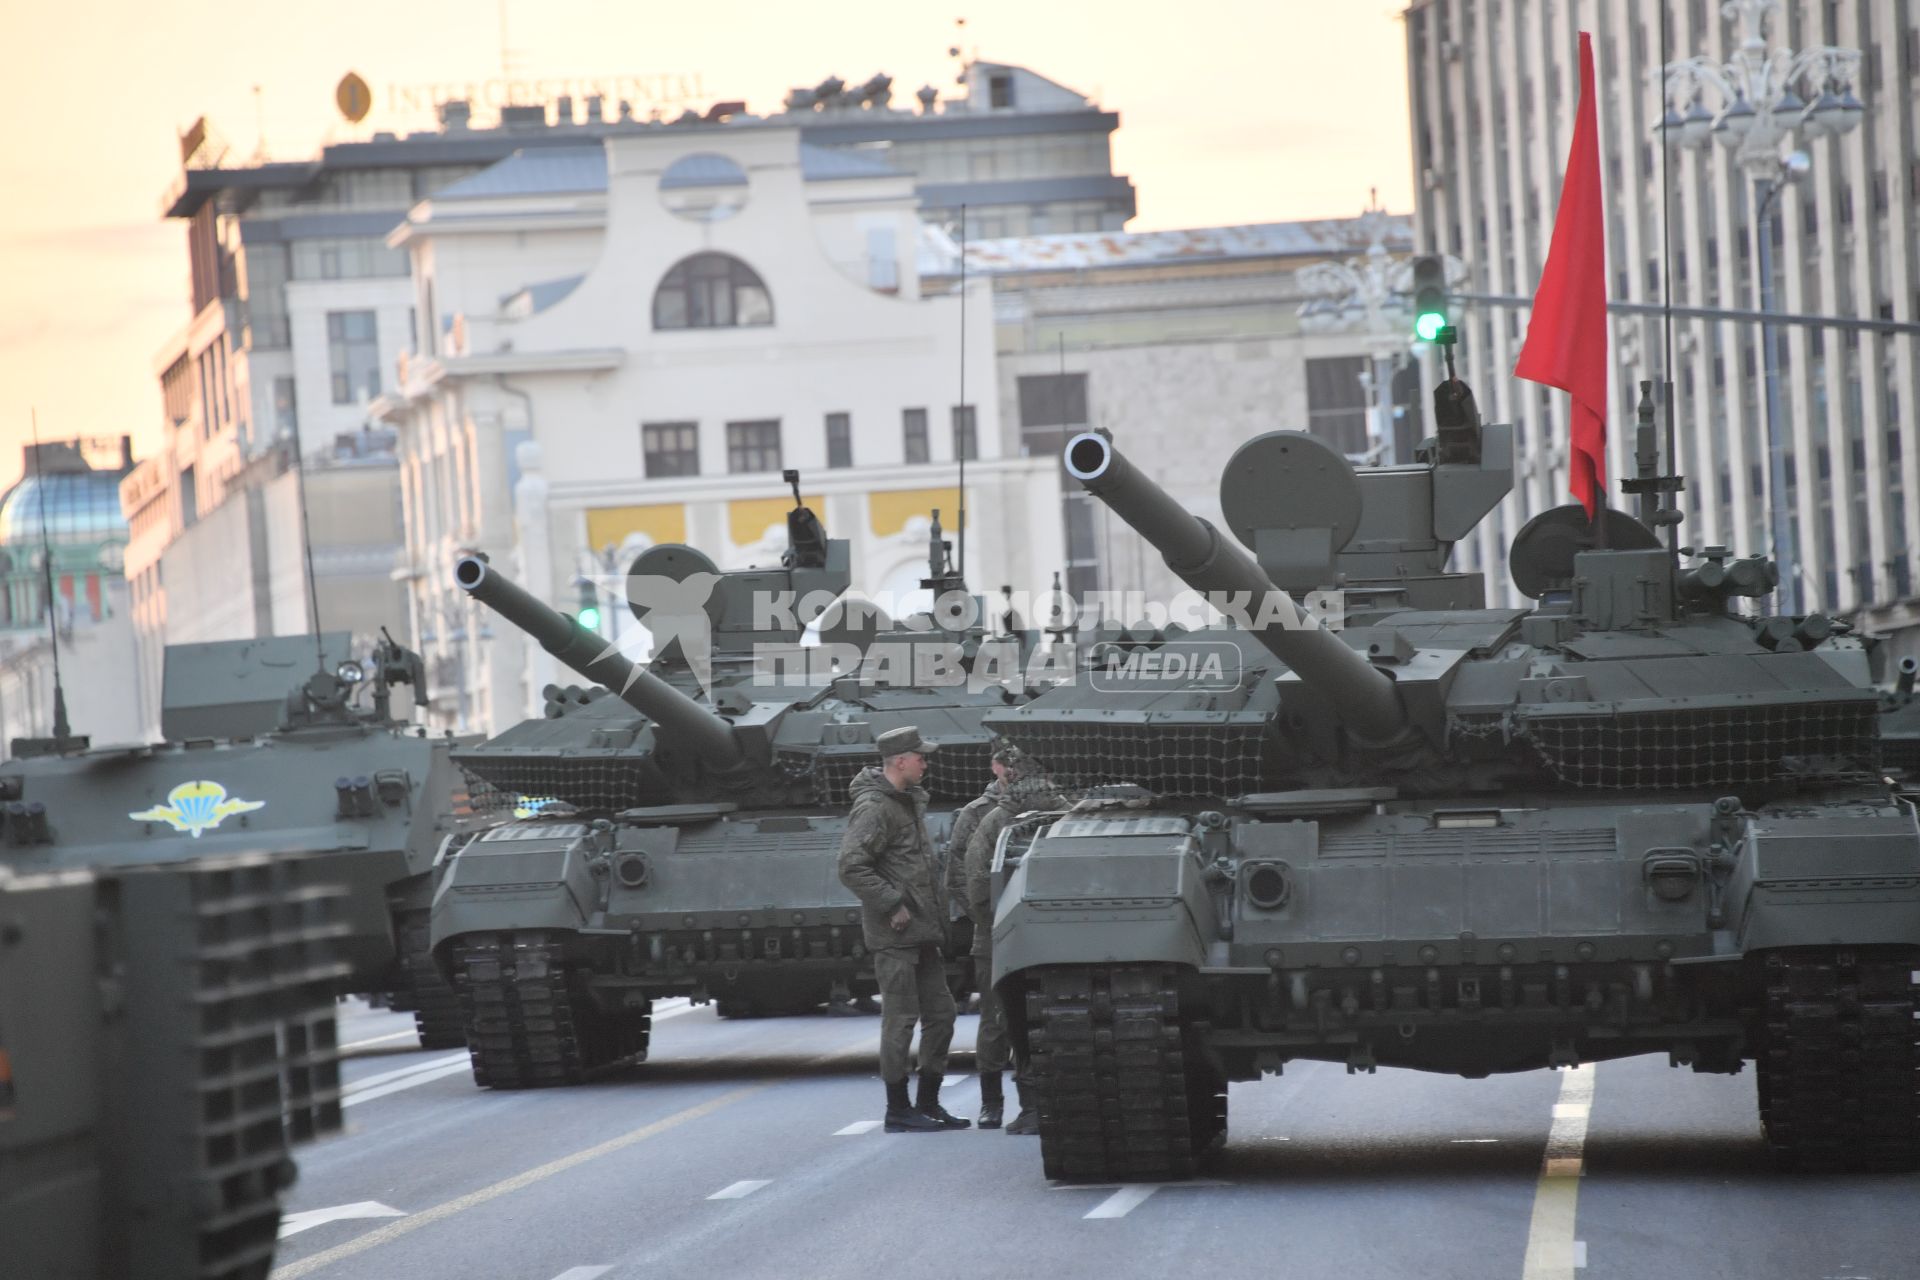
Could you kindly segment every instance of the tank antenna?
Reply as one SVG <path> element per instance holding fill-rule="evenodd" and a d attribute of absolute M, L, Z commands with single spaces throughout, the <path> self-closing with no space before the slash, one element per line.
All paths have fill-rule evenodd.
<path fill-rule="evenodd" d="M 966 401 L 966 247 L 966 206 L 964 202 L 960 207 L 960 220 L 958 244 L 959 256 L 960 333 L 959 338 L 959 399 L 955 414 L 956 418 L 955 443 L 959 463 L 958 524 L 958 574 L 965 580 L 967 518 L 966 513 L 965 471 L 971 436 L 977 436 L 977 423 L 968 421 L 970 415 Z M 962 425 L 972 426 L 971 433 L 959 429 Z"/>
<path fill-rule="evenodd" d="M 292 434 L 291 444 L 300 508 L 303 552 L 318 672 L 325 674 L 326 666 L 314 567 L 308 498 L 303 460 L 297 428 Z"/>
<path fill-rule="evenodd" d="M 37 408 L 30 411 L 32 428 L 35 487 L 42 549 L 43 570 L 53 674 L 53 737 L 60 743 L 71 736 L 61 673 L 57 610 L 47 512 L 48 495 L 44 481 L 44 468 L 37 425 Z"/>

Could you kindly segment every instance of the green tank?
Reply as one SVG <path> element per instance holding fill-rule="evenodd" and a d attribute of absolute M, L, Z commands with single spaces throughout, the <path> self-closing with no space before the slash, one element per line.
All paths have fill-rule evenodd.
<path fill-rule="evenodd" d="M 1512 541 L 1508 567 L 1532 609 L 1488 609 L 1479 576 L 1446 572 L 1448 554 L 1510 487 L 1512 429 L 1482 424 L 1465 384 L 1448 380 L 1435 395 L 1438 429 L 1411 466 L 1359 469 L 1303 433 L 1272 432 L 1245 443 L 1226 464 L 1220 498 L 1233 541 L 1168 498 L 1098 432 L 1068 442 L 1066 469 L 1199 592 L 1268 608 L 1242 628 L 1197 631 L 1111 662 L 1093 689 L 1062 686 L 986 720 L 1072 785 L 1109 787 L 1071 812 L 1017 824 L 999 846 L 994 976 L 1037 1095 L 1047 1176 L 1106 1181 L 1187 1177 L 1226 1137 L 1228 1082 L 1254 1081 L 1300 1059 L 1483 1076 L 1655 1053 L 1696 1072 L 1735 1073 L 1754 1062 L 1765 1138 L 1785 1165 L 1913 1169 L 1919 1162 L 1920 831 L 1913 806 L 1880 776 L 1877 693 L 1863 642 L 1833 619 L 1746 615 L 1732 607 L 1774 587 L 1767 561 L 1661 546 L 1676 479 L 1655 475 L 1651 402 L 1642 400 L 1638 519 L 1616 509 L 1595 526 L 1577 505 L 1537 516 Z M 1341 589 L 1344 629 L 1299 611 L 1289 593 Z M 1196 678 L 1206 654 L 1224 669 Z"/>
<path fill-rule="evenodd" d="M 0 769 L 0 864 L 21 872 L 169 862 L 233 851 L 327 854 L 331 874 L 350 889 L 341 909 L 349 930 L 341 943 L 348 970 L 340 989 L 413 1014 L 426 1047 L 463 1046 L 457 1003 L 426 951 L 432 856 L 463 802 L 448 742 L 406 725 L 392 709 L 392 685 L 421 686 L 420 658 L 387 638 L 367 666 L 350 658 L 346 633 L 168 646 L 164 659 L 161 744 L 95 747 L 78 738 L 19 740 Z"/>
<path fill-rule="evenodd" d="M 106 866 L 17 875 L 0 858 L 0 1226 L 5 1276 L 37 1280 L 266 1280 L 271 1270 L 284 1193 L 297 1175 L 290 1153 L 296 1144 L 342 1127 L 333 990 L 347 970 L 337 956 L 343 895 L 324 856 L 227 853 L 140 866 Z"/>
<path fill-rule="evenodd" d="M 955 810 L 989 783 L 992 742 L 981 717 L 1026 698 L 1026 687 L 984 678 L 986 642 L 934 524 L 928 579 L 937 608 L 899 627 L 845 605 L 820 613 L 849 587 L 848 552 L 797 499 L 779 567 L 719 573 L 701 552 L 679 544 L 652 548 L 634 564 L 634 578 L 710 576 L 708 688 L 681 640 L 665 645 L 642 670 L 593 633 L 535 599 L 477 556 L 456 566 L 458 584 L 600 689 L 549 688 L 547 714 L 457 753 L 477 805 L 516 815 L 489 829 L 449 840 L 437 868 L 431 942 L 462 998 L 477 1084 L 499 1088 L 576 1083 L 597 1068 L 647 1055 L 653 1000 L 674 995 L 715 1002 L 722 1015 L 793 1012 L 875 991 L 856 898 L 838 882 L 837 858 L 853 776 L 877 762 L 876 735 L 910 724 L 940 747 L 927 783 L 935 802 L 929 825 L 940 840 Z M 972 675 L 957 686 L 912 681 L 915 657 L 936 654 Z M 789 616 L 756 616 L 755 598 L 814 602 Z M 799 663 L 805 674 L 768 679 L 773 668 Z M 950 954 L 964 956 L 968 939 L 957 937 Z M 823 645 L 802 643 L 812 625 Z"/>

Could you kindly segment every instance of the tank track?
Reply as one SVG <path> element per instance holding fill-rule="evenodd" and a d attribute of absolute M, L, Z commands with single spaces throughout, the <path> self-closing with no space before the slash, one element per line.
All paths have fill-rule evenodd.
<path fill-rule="evenodd" d="M 1175 972 L 1151 966 L 1073 966 L 1038 970 L 1026 993 L 1029 1060 L 1022 1084 L 1035 1094 L 1045 1175 L 1054 1179 L 1096 1181 L 1174 1180 L 1190 1177 L 1225 1138 L 1227 1087 L 1199 1046 L 1200 1025 L 1182 1009 Z"/>
<path fill-rule="evenodd" d="M 455 988 L 463 1008 L 466 1042 L 471 1054 L 475 1083 L 482 1087 L 509 1089 L 581 1083 L 593 1070 L 647 1053 L 650 1036 L 650 1012 L 645 1008 L 618 1014 L 605 1014 L 574 984 L 561 939 L 542 932 L 471 934 L 453 945 Z"/>
<path fill-rule="evenodd" d="M 432 959 L 430 947 L 430 922 L 427 912 L 407 912 L 396 920 L 400 944 L 400 962 L 407 987 L 405 994 L 407 1003 L 412 1009 L 421 1046 L 427 1049 L 466 1048 L 465 1018 L 458 995 Z"/>
<path fill-rule="evenodd" d="M 1765 961 L 1764 1023 L 1757 1064 L 1760 1111 L 1764 1133 L 1778 1163 L 1785 1169 L 1907 1171 L 1920 1168 L 1920 989 L 1913 976 L 1920 965 L 1920 951 L 1884 949 L 1776 952 Z"/>

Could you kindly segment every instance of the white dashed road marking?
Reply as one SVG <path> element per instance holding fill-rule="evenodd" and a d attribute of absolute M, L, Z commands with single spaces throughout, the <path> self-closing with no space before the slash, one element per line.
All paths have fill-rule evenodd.
<path fill-rule="evenodd" d="M 611 1266 L 579 1266 L 562 1273 L 553 1280 L 597 1280 L 612 1270 Z"/>
<path fill-rule="evenodd" d="M 315 1227 L 334 1221 L 398 1217 L 405 1217 L 405 1212 L 377 1202 L 370 1201 L 284 1214 L 277 1237 L 283 1239 Z"/>
<path fill-rule="evenodd" d="M 833 1136 L 855 1136 L 867 1134 L 881 1128 L 884 1122 L 880 1120 L 864 1120 L 850 1124 L 835 1132 Z"/>
<path fill-rule="evenodd" d="M 1595 1082 L 1595 1067 L 1589 1063 L 1564 1073 L 1543 1160 L 1542 1175 L 1537 1185 L 1522 1280 L 1572 1280 L 1574 1271 L 1585 1266 L 1585 1244 L 1574 1239 L 1579 1181 L 1584 1174 L 1584 1143 L 1587 1135 Z"/>
<path fill-rule="evenodd" d="M 362 1086 L 346 1094 L 340 1103 L 343 1108 L 369 1101 L 469 1071 L 471 1064 L 469 1057 L 463 1053 L 422 1067 L 397 1079 L 371 1087 Z"/>
<path fill-rule="evenodd" d="M 1113 1194 L 1083 1216 L 1087 1220 L 1120 1218 L 1125 1216 L 1163 1188 L 1197 1188 L 1226 1186 L 1231 1184 L 1219 1181 L 1202 1179 L 1176 1182 L 1161 1182 L 1114 1184 L 1052 1184 L 1049 1189 L 1059 1191 L 1113 1189 Z"/>
<path fill-rule="evenodd" d="M 417 1037 L 417 1031 L 413 1029 L 401 1031 L 351 1042 L 340 1046 L 341 1053 L 360 1048 L 384 1043 L 401 1039 L 411 1039 Z"/>
<path fill-rule="evenodd" d="M 1448 1141 L 1453 1144 L 1491 1144 L 1498 1143 L 1500 1140 L 1496 1138 L 1456 1138 Z"/>
<path fill-rule="evenodd" d="M 706 1198 L 709 1200 L 730 1200 L 743 1198 L 768 1185 L 771 1180 L 747 1180 L 736 1182 Z"/>

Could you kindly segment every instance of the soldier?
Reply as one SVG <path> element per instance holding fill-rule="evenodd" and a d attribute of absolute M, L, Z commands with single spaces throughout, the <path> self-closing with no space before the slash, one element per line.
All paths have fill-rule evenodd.
<path fill-rule="evenodd" d="M 993 777 L 981 794 L 962 808 L 955 816 L 949 835 L 945 859 L 945 884 L 953 918 L 967 917 L 966 858 L 968 844 L 981 819 L 991 811 L 1004 791 L 1008 778 L 1023 757 L 1020 748 L 1001 741 L 993 750 L 990 759 L 990 767 Z M 975 987 L 984 976 L 976 971 L 971 985 Z"/>
<path fill-rule="evenodd" d="M 838 859 L 839 878 L 861 900 L 865 946 L 873 956 L 882 1002 L 880 1070 L 887 1092 L 885 1132 L 928 1132 L 971 1127 L 969 1122 L 949 1114 L 938 1101 L 955 1021 L 955 1006 L 947 985 L 943 951 L 948 931 L 943 885 L 925 821 L 927 795 L 920 787 L 932 749 L 912 726 L 881 733 L 877 741 L 883 765 L 864 769 L 849 786 L 853 807 Z M 909 1053 L 916 1021 L 921 1026 L 918 1089 L 916 1100 L 908 1101 Z"/>
<path fill-rule="evenodd" d="M 1015 816 L 1025 812 L 1063 807 L 1066 801 L 1033 759 L 1025 758 L 1015 761 L 993 806 L 978 823 L 969 840 L 964 859 L 965 900 L 974 925 L 973 958 L 981 989 L 980 1020 L 975 1049 L 983 1104 L 978 1123 L 982 1129 L 1001 1127 L 1004 1106 L 1003 1073 L 1011 1058 L 1011 1047 L 1003 1007 L 991 985 L 993 901 L 990 869 L 1000 835 Z M 1023 1103 L 1013 1123 L 1006 1128 L 1009 1135 L 1032 1135 L 1038 1132 L 1037 1116 Z"/>

